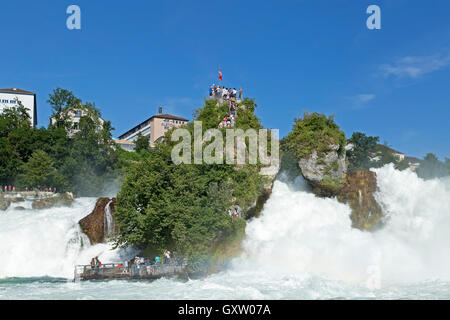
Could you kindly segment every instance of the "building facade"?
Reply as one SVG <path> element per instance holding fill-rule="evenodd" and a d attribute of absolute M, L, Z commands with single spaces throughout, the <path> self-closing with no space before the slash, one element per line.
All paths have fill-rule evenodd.
<path fill-rule="evenodd" d="M 97 116 L 84 107 L 81 106 L 69 108 L 63 111 L 59 116 L 69 122 L 70 126 L 66 130 L 70 138 L 76 133 L 80 131 L 79 124 L 82 117 L 91 116 L 94 121 L 98 123 L 97 130 L 101 130 L 105 121 L 100 117 Z M 51 125 L 55 125 L 57 122 L 56 116 L 50 118 Z"/>
<path fill-rule="evenodd" d="M 167 114 L 162 114 L 162 109 L 160 106 L 159 110 L 159 114 L 155 115 L 134 127 L 123 134 L 119 138 L 119 140 L 123 140 L 133 142 L 136 140 L 139 134 L 143 136 L 148 137 L 150 141 L 150 145 L 153 146 L 155 142 L 159 141 L 164 136 L 166 132 L 172 128 L 176 127 L 180 127 L 187 124 L 188 120 L 184 118 Z"/>
<path fill-rule="evenodd" d="M 9 108 L 18 107 L 20 102 L 28 111 L 30 118 L 31 123 L 33 127 L 37 127 L 37 110 L 36 95 L 35 93 L 16 88 L 10 88 L 8 89 L 0 89 L 0 113 L 2 113 L 5 109 Z"/>

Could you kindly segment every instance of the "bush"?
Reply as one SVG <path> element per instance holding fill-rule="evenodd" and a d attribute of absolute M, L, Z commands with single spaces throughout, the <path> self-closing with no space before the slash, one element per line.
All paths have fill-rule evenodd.
<path fill-rule="evenodd" d="M 339 146 L 338 152 L 341 156 L 345 151 L 346 142 L 345 133 L 341 131 L 335 122 L 333 116 L 327 117 L 321 114 L 315 113 L 310 114 L 305 111 L 303 118 L 296 118 L 293 129 L 283 140 L 284 149 L 293 153 L 298 159 L 309 156 L 314 151 L 318 152 L 319 157 L 330 151 L 330 146 L 334 144 Z"/>

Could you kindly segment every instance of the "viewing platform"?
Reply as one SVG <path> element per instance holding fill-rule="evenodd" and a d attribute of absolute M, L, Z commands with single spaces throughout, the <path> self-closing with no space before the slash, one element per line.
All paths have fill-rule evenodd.
<path fill-rule="evenodd" d="M 121 264 L 112 264 L 103 264 L 98 267 L 92 267 L 89 265 L 79 265 L 75 267 L 74 277 L 74 281 L 97 280 L 152 280 L 164 277 L 171 277 L 187 278 L 187 264 L 184 263 L 180 264 L 172 264 L 142 265 L 130 265 L 127 269 Z"/>

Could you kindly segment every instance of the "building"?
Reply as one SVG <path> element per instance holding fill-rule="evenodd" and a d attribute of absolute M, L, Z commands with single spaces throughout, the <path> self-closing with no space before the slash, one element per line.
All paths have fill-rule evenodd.
<path fill-rule="evenodd" d="M 405 159 L 409 162 L 409 166 L 412 171 L 416 171 L 417 169 L 420 165 L 422 161 L 422 160 L 419 159 L 414 157 L 405 157 Z"/>
<path fill-rule="evenodd" d="M 162 107 L 160 107 L 157 115 L 155 115 L 139 124 L 126 132 L 120 136 L 119 135 L 119 140 L 123 140 L 132 142 L 136 140 L 140 132 L 142 136 L 148 137 L 150 141 L 150 145 L 153 146 L 155 142 L 160 141 L 161 139 L 169 129 L 176 127 L 180 127 L 187 124 L 188 120 L 184 118 L 167 114 L 162 114 Z"/>
<path fill-rule="evenodd" d="M 19 106 L 19 102 L 27 109 L 29 114 L 31 123 L 33 127 L 37 127 L 37 110 L 36 95 L 35 93 L 16 88 L 11 88 L 7 89 L 0 89 L 0 113 L 2 113 L 5 109 Z"/>
<path fill-rule="evenodd" d="M 123 140 L 114 140 L 114 143 L 118 145 L 120 147 L 126 151 L 133 152 L 135 151 L 135 143 L 131 141 Z"/>
<path fill-rule="evenodd" d="M 83 106 L 79 106 L 75 107 L 69 107 L 61 112 L 58 117 L 65 119 L 65 121 L 69 122 L 69 126 L 66 130 L 70 138 L 76 133 L 80 131 L 79 127 L 79 123 L 82 117 L 85 117 L 90 115 L 95 122 L 98 120 L 98 130 L 101 130 L 105 121 L 100 117 L 93 111 Z M 56 116 L 52 116 L 50 120 L 51 125 L 55 125 L 57 122 Z"/>

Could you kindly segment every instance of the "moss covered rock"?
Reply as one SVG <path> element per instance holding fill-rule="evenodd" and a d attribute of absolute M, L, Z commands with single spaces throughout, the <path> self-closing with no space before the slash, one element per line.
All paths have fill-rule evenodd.
<path fill-rule="evenodd" d="M 375 199 L 374 194 L 377 190 L 377 181 L 375 173 L 367 170 L 359 170 L 346 175 L 344 187 L 340 191 L 337 198 L 342 202 L 346 203 L 351 207 L 352 211 L 351 218 L 353 227 L 363 230 L 369 231 L 378 228 L 381 224 L 383 214 L 380 206 Z"/>
<path fill-rule="evenodd" d="M 36 200 L 32 203 L 32 208 L 35 209 L 45 209 L 53 207 L 64 206 L 69 206 L 73 202 L 74 198 L 73 194 L 68 192 L 66 192 L 66 193 L 40 199 Z"/>

